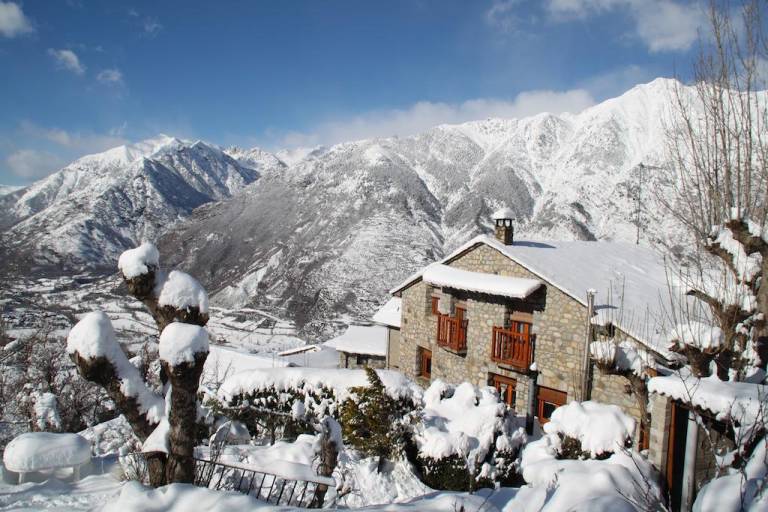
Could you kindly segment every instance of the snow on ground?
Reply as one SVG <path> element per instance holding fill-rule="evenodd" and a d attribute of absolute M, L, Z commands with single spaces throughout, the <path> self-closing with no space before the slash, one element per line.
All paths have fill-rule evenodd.
<path fill-rule="evenodd" d="M 618 452 L 603 460 L 583 460 L 557 459 L 559 440 L 557 436 L 547 435 L 527 445 L 523 452 L 522 460 L 523 476 L 529 484 L 519 489 L 514 505 L 503 510 L 533 512 L 558 512 L 566 510 L 588 512 L 636 512 L 631 502 L 643 504 L 651 498 L 659 498 L 662 494 L 656 483 L 657 476 L 649 463 L 639 455 L 630 451 Z"/>
<path fill-rule="evenodd" d="M 120 491 L 122 484 L 118 479 L 111 475 L 93 475 L 73 483 L 55 478 L 51 478 L 39 483 L 27 483 L 20 485 L 0 484 L 0 510 L 54 510 L 63 512 L 70 511 L 81 511 L 90 510 L 114 500 Z"/>
<path fill-rule="evenodd" d="M 156 324 L 143 305 L 122 291 L 120 277 L 96 278 L 86 275 L 48 279 L 24 279 L 11 283 L 0 294 L 0 306 L 4 309 L 3 318 L 8 336 L 17 339 L 41 333 L 65 337 L 72 326 L 72 318 L 79 318 L 87 312 L 97 310 L 105 312 L 111 320 L 119 342 L 136 352 L 147 339 L 158 335 Z M 305 345 L 307 341 L 297 336 L 294 324 L 265 311 L 253 309 L 229 310 L 218 308 L 209 308 L 210 319 L 206 327 L 211 335 L 211 343 L 221 345 L 246 353 L 275 353 Z"/>
<path fill-rule="evenodd" d="M 382 473 L 377 473 L 378 458 L 374 457 L 362 458 L 358 455 L 345 450 L 340 456 L 338 474 L 345 476 L 344 485 L 351 491 L 339 500 L 340 505 L 354 508 L 404 502 L 416 499 L 434 491 L 425 485 L 416 477 L 410 464 L 404 461 L 398 461 L 388 464 Z"/>

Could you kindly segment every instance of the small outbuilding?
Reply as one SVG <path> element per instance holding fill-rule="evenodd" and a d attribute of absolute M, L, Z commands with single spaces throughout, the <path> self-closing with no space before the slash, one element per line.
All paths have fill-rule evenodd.
<path fill-rule="evenodd" d="M 388 340 L 388 330 L 385 326 L 373 325 L 350 325 L 343 334 L 326 342 L 325 346 L 335 349 L 339 354 L 339 367 L 344 368 L 361 368 L 367 366 L 380 369 L 386 368 Z"/>

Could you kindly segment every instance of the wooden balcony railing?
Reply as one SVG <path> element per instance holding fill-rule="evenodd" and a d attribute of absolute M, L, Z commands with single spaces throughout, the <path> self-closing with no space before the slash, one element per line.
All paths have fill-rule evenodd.
<path fill-rule="evenodd" d="M 530 333 L 522 333 L 499 327 L 493 327 L 492 336 L 491 358 L 496 362 L 502 364 L 512 366 L 526 372 L 532 363 L 532 345 Z"/>
<path fill-rule="evenodd" d="M 467 329 L 468 321 L 460 317 L 450 317 L 449 315 L 437 314 L 437 344 L 442 347 L 449 349 L 456 352 L 466 352 L 467 346 Z"/>

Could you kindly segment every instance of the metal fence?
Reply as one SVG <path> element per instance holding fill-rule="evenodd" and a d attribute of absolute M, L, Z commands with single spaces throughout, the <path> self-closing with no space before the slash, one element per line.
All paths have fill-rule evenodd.
<path fill-rule="evenodd" d="M 249 495 L 270 504 L 306 508 L 321 508 L 325 502 L 326 491 L 333 489 L 335 485 L 333 478 L 317 476 L 311 479 L 297 479 L 249 467 L 196 458 L 194 485 L 219 491 L 234 491 Z M 142 453 L 134 453 L 127 456 L 133 466 L 132 471 L 137 475 L 146 475 L 146 460 Z M 145 465 L 143 469 L 136 465 Z"/>

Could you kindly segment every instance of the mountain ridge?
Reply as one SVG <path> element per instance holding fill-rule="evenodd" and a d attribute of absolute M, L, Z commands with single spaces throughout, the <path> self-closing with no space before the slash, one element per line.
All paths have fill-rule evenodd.
<path fill-rule="evenodd" d="M 111 156 L 139 155 L 126 165 L 114 165 L 110 159 L 92 173 L 113 176 L 116 168 L 151 185 L 127 198 L 120 191 L 137 191 L 135 181 L 119 180 L 100 189 L 97 182 L 79 194 L 106 199 L 79 205 L 77 211 L 91 212 L 91 217 L 77 219 L 72 209 L 50 200 L 59 190 L 66 204 L 79 197 L 74 183 L 64 182 L 46 194 L 36 193 L 37 203 L 24 190 L 0 198 L 0 206 L 13 213 L 26 206 L 34 212 L 21 220 L 12 219 L 2 236 L 8 261 L 32 249 L 49 266 L 71 258 L 70 268 L 101 266 L 112 269 L 118 251 L 145 238 L 157 239 L 169 265 L 180 265 L 198 275 L 220 305 L 235 307 L 248 305 L 279 310 L 308 334 L 322 334 L 334 329 L 334 320 L 365 317 L 384 300 L 390 285 L 474 236 L 491 230 L 490 213 L 503 205 L 515 210 L 517 237 L 620 240 L 656 245 L 674 243 L 675 226 L 650 192 L 666 194 L 663 123 L 676 82 L 660 78 L 575 114 L 543 114 L 519 119 L 489 119 L 454 125 L 441 125 L 414 136 L 368 139 L 297 151 L 274 154 L 261 149 L 221 148 L 200 141 L 193 143 L 167 137 Z M 68 237 L 87 240 L 73 248 L 54 243 Z M 54 175 L 65 175 L 74 162 Z M 142 200 L 148 190 L 155 201 Z"/>

